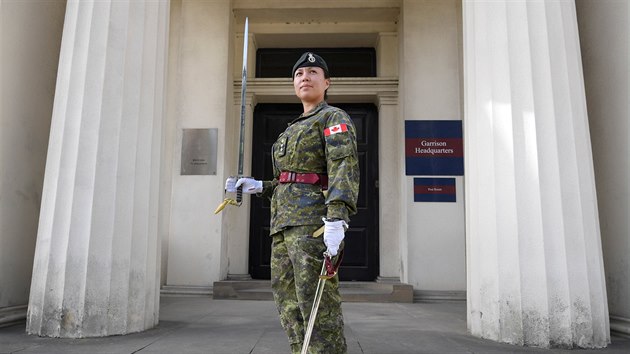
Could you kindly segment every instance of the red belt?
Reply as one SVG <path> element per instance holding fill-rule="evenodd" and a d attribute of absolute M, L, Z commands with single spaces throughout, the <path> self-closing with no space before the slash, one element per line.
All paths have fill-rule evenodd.
<path fill-rule="evenodd" d="M 322 189 L 326 190 L 328 186 L 328 176 L 324 174 L 310 173 L 299 173 L 286 171 L 280 173 L 279 179 L 279 183 L 301 183 L 308 184 L 321 185 Z"/>

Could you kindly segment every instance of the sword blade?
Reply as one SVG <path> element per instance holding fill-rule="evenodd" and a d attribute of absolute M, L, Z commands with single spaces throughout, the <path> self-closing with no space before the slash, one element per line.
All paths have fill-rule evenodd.
<path fill-rule="evenodd" d="M 240 119 L 238 167 L 237 179 L 243 177 L 244 144 L 245 134 L 246 95 L 247 77 L 247 60 L 248 38 L 248 17 L 246 17 L 245 22 L 244 33 L 243 56 L 242 78 L 241 85 L 241 96 Z M 242 185 L 236 190 L 236 200 L 227 198 L 216 208 L 215 213 L 216 215 L 220 212 L 228 205 L 240 206 L 242 202 Z"/>
<path fill-rule="evenodd" d="M 246 113 L 246 97 L 247 75 L 247 60 L 248 38 L 248 17 L 246 17 L 245 24 L 244 33 L 243 56 L 242 78 L 241 85 L 241 96 L 240 119 L 239 145 L 238 166 L 238 171 L 237 175 L 239 178 L 243 176 L 244 172 L 243 166 L 244 156 L 245 125 Z M 236 202 L 239 207 L 242 201 L 242 187 L 238 187 L 236 194 Z"/>
<path fill-rule="evenodd" d="M 246 17 L 245 24 L 244 32 L 243 55 L 242 77 L 241 88 L 241 96 L 240 119 L 239 153 L 238 160 L 238 175 L 243 176 L 244 145 L 245 133 L 246 105 L 246 97 L 247 75 L 247 63 L 248 41 L 248 17 Z"/>

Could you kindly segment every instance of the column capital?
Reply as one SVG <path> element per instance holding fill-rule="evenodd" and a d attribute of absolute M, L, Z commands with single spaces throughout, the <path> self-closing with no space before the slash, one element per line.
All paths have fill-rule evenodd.
<path fill-rule="evenodd" d="M 377 96 L 377 104 L 379 107 L 385 105 L 398 105 L 398 93 L 386 92 L 384 93 L 379 93 Z"/>

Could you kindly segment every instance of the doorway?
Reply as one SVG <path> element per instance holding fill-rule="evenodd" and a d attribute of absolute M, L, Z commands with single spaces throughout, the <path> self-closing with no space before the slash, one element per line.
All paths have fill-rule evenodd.
<path fill-rule="evenodd" d="M 358 152 L 360 171 L 360 188 L 357 206 L 358 213 L 351 217 L 350 229 L 346 232 L 344 260 L 339 274 L 341 280 L 374 281 L 379 273 L 379 231 L 378 154 L 378 115 L 376 107 L 372 104 L 336 104 L 334 105 L 345 110 L 351 117 L 356 127 Z M 285 129 L 289 123 L 302 113 L 302 104 L 258 104 L 254 111 L 254 130 L 252 160 L 252 175 L 265 180 L 273 180 L 271 164 L 271 146 Z M 271 238 L 269 234 L 270 204 L 268 200 L 261 198 L 251 198 L 249 264 L 249 272 L 253 279 L 270 279 Z"/>

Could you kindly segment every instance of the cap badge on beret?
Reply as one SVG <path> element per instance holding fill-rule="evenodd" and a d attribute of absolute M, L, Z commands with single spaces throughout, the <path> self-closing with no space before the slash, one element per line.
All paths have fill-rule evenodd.
<path fill-rule="evenodd" d="M 328 76 L 328 67 L 325 61 L 319 55 L 312 52 L 304 52 L 296 62 L 293 68 L 292 72 L 292 76 L 294 76 L 297 69 L 303 67 L 318 67 L 323 69 L 325 76 Z"/>

